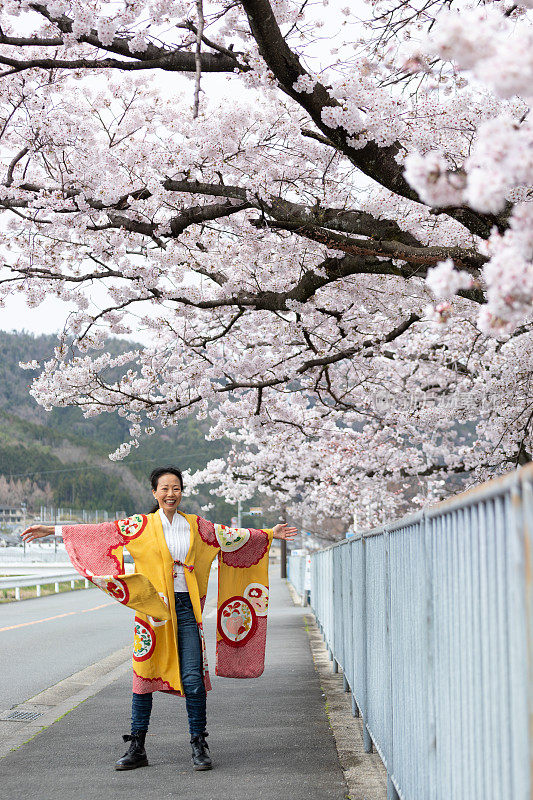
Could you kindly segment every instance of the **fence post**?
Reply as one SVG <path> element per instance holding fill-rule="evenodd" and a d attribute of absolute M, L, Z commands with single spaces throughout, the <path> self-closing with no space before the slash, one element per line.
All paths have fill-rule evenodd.
<path fill-rule="evenodd" d="M 363 742 L 365 752 L 369 753 L 373 750 L 372 740 L 366 722 L 368 715 L 368 647 L 367 624 L 367 586 L 366 563 L 366 540 L 363 532 L 361 537 L 362 557 L 362 620 L 364 657 L 363 660 L 364 667 L 363 672 L 363 695 L 364 699 L 363 720 Z"/>
<path fill-rule="evenodd" d="M 36 597 L 41 597 L 41 585 L 39 582 L 36 586 Z"/>
<path fill-rule="evenodd" d="M 516 798 L 529 798 L 533 791 L 533 550 L 533 478 L 530 473 L 522 473 L 520 482 L 512 488 L 510 501 L 512 509 L 513 534 L 510 540 L 510 557 L 515 579 L 510 589 L 510 598 L 511 608 L 519 608 L 523 604 L 525 615 L 523 628 L 515 622 L 510 631 L 510 643 L 514 652 L 522 651 L 523 655 L 519 662 L 523 665 L 522 669 L 514 669 L 512 677 L 514 685 L 528 685 L 528 703 L 522 703 L 512 692 L 511 699 L 511 712 L 514 718 L 520 721 L 521 736 L 516 737 L 513 750 L 513 779 Z"/>
<path fill-rule="evenodd" d="M 352 715 L 355 717 L 359 717 L 360 715 L 359 709 L 355 698 L 353 694 L 352 695 Z"/>
<path fill-rule="evenodd" d="M 388 709 L 388 753 L 386 754 L 387 760 L 387 800 L 398 800 L 398 795 L 396 789 L 392 781 L 392 776 L 394 769 L 394 761 L 393 724 L 394 720 L 393 699 L 393 688 L 392 643 L 391 620 L 391 576 L 390 531 L 384 525 L 385 565 L 385 628 L 388 674 L 387 689 L 388 697 L 387 701 Z"/>
<path fill-rule="evenodd" d="M 55 582 L 55 593 L 59 593 L 59 582 Z"/>
<path fill-rule="evenodd" d="M 426 633 L 427 677 L 428 681 L 427 688 L 428 712 L 427 730 L 428 736 L 428 800 L 435 800 L 436 796 L 436 724 L 435 671 L 435 649 L 436 645 L 435 638 L 434 600 L 433 595 L 434 587 L 432 537 L 431 530 L 431 522 L 428 518 L 425 508 L 422 514 L 422 538 L 424 550 L 426 597 Z"/>

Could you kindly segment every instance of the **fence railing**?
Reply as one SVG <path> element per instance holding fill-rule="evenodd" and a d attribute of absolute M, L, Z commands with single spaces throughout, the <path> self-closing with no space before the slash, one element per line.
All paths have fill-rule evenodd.
<path fill-rule="evenodd" d="M 58 547 L 56 551 L 54 548 L 42 549 L 27 547 L 25 553 L 22 547 L 7 547 L 5 548 L 0 548 L 0 567 L 6 563 L 18 562 L 30 564 L 31 563 L 37 564 L 63 562 L 70 565 L 70 560 L 68 554 L 64 548 Z"/>
<path fill-rule="evenodd" d="M 287 562 L 287 575 L 288 579 L 291 583 L 304 604 L 307 602 L 308 592 L 310 589 L 307 560 L 308 556 L 294 553 L 290 553 Z"/>
<path fill-rule="evenodd" d="M 73 571 L 69 573 L 64 572 L 58 573 L 42 573 L 38 575 L 14 576 L 9 576 L 4 578 L 0 578 L 0 590 L 15 588 L 15 599 L 20 601 L 20 589 L 35 586 L 37 598 L 41 596 L 41 588 L 43 585 L 54 584 L 55 593 L 59 593 L 60 589 L 60 584 L 69 582 L 72 590 L 75 588 L 75 582 L 84 580 L 84 588 L 89 588 L 89 581 L 81 577 L 79 573 Z"/>
<path fill-rule="evenodd" d="M 311 604 L 336 670 L 343 669 L 345 689 L 351 692 L 353 713 L 362 717 L 365 749 L 376 747 L 388 771 L 388 797 L 406 800 L 527 800 L 533 796 L 531 769 L 533 727 L 533 468 L 532 464 L 415 514 L 344 541 L 312 555 Z M 298 574 L 295 562 L 291 574 Z"/>

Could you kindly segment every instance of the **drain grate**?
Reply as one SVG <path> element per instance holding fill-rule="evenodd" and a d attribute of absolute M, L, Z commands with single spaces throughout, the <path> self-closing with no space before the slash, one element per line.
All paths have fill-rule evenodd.
<path fill-rule="evenodd" d="M 43 712 L 33 711 L 26 711 L 16 710 L 14 711 L 8 712 L 0 716 L 0 720 L 7 721 L 30 721 L 35 719 L 43 715 Z"/>

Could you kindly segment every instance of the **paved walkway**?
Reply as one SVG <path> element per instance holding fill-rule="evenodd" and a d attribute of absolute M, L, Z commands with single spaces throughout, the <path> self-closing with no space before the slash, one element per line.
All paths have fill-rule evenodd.
<path fill-rule="evenodd" d="M 271 574 L 271 603 L 268 625 L 266 669 L 258 680 L 235 680 L 213 677 L 213 691 L 208 694 L 208 720 L 209 740 L 215 768 L 209 772 L 194 772 L 191 766 L 184 700 L 156 693 L 147 747 L 150 767 L 127 772 L 115 772 L 112 763 L 126 751 L 120 734 L 129 732 L 131 680 L 129 673 L 90 698 L 27 744 L 0 760 L 1 795 L 12 800 L 101 800 L 145 800 L 149 798 L 181 800 L 281 800 L 344 800 L 348 794 L 325 710 L 325 705 L 303 622 L 304 610 L 293 605 L 285 583 Z M 214 673 L 214 614 L 205 623 L 211 669 Z"/>

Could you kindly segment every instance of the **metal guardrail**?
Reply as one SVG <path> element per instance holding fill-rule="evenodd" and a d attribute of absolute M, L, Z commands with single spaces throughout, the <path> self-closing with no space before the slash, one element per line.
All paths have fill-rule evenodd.
<path fill-rule="evenodd" d="M 376 747 L 388 772 L 387 797 L 405 800 L 524 800 L 532 798 L 533 706 L 533 464 L 482 485 L 418 513 L 341 542 L 312 556 L 311 605 L 336 670 L 343 668 L 345 690 L 351 692 L 353 714 L 362 716 L 365 750 Z M 295 562 L 291 574 L 299 574 Z"/>
<path fill-rule="evenodd" d="M 54 562 L 39 563 L 22 561 L 10 561 L 8 562 L 0 562 L 0 575 L 6 577 L 10 575 L 23 575 L 28 576 L 34 574 L 41 573 L 45 570 L 64 573 L 68 572 L 72 572 L 72 563 Z"/>
<path fill-rule="evenodd" d="M 68 554 L 64 548 L 58 547 L 56 552 L 53 547 L 49 549 L 26 548 L 25 554 L 22 547 L 7 547 L 5 548 L 0 548 L 0 568 L 5 562 L 20 561 L 39 564 L 46 563 L 63 562 L 68 565 L 72 565 L 71 564 Z"/>
<path fill-rule="evenodd" d="M 85 589 L 89 587 L 89 581 L 81 577 L 78 572 L 60 573 L 55 573 L 35 575 L 11 576 L 0 578 L 0 590 L 15 588 L 15 599 L 20 601 L 20 588 L 36 586 L 37 592 L 37 597 L 41 597 L 41 586 L 49 584 L 55 583 L 55 593 L 59 593 L 59 584 L 69 582 L 72 590 L 76 581 L 84 580 Z"/>

